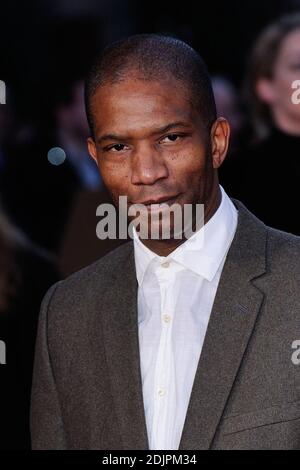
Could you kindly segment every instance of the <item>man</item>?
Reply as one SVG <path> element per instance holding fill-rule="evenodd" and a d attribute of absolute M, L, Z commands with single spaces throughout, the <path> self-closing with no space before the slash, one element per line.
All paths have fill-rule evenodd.
<path fill-rule="evenodd" d="M 86 103 L 91 132 L 88 142 L 89 152 L 98 165 L 104 182 L 117 205 L 120 196 L 127 195 L 128 207 L 144 203 L 148 216 L 154 215 L 153 203 L 179 204 L 183 209 L 188 204 L 204 204 L 204 225 L 189 238 L 175 238 L 172 225 L 169 238 L 139 238 L 137 227 L 134 231 L 135 238 L 95 263 L 53 286 L 46 295 L 41 309 L 32 395 L 31 425 L 33 449 L 215 449 L 300 448 L 300 377 L 297 345 L 300 339 L 299 296 L 300 266 L 300 238 L 267 227 L 247 210 L 241 202 L 230 199 L 219 185 L 217 171 L 226 156 L 230 126 L 224 118 L 217 118 L 210 80 L 202 60 L 194 50 L 180 40 L 156 35 L 137 35 L 107 47 L 95 63 L 86 82 Z"/>

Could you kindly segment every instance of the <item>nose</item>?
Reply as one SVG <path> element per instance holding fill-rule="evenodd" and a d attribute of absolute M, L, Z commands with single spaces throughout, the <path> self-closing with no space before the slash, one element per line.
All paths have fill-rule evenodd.
<path fill-rule="evenodd" d="M 157 150 L 149 145 L 143 145 L 138 148 L 132 156 L 131 179 L 131 184 L 142 185 L 153 185 L 157 181 L 164 178 L 168 178 L 168 169 L 162 157 Z"/>

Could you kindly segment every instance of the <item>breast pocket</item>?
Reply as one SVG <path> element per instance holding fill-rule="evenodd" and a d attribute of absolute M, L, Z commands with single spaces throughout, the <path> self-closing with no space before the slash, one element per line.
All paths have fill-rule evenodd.
<path fill-rule="evenodd" d="M 296 420 L 300 420 L 300 401 L 297 402 L 285 404 L 278 406 L 273 406 L 253 412 L 242 414 L 238 414 L 227 417 L 222 423 L 222 435 L 228 435 L 243 431 L 274 424 Z"/>

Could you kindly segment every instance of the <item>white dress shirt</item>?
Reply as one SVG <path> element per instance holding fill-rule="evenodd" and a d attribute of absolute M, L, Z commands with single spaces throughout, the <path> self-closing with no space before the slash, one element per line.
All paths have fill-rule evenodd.
<path fill-rule="evenodd" d="M 237 226 L 237 211 L 234 205 L 221 186 L 222 199 L 218 209 L 209 221 L 186 241 L 166 257 L 160 257 L 146 247 L 134 231 L 134 248 L 136 272 L 138 284 L 138 320 L 140 359 L 145 415 L 150 450 L 176 450 L 179 446 L 193 383 L 222 269 Z"/>

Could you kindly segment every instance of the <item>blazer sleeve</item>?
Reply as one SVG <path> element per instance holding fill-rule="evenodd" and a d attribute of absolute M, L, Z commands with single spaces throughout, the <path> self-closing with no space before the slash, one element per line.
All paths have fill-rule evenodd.
<path fill-rule="evenodd" d="M 56 387 L 49 353 L 47 333 L 48 313 L 52 297 L 60 281 L 51 287 L 46 294 L 42 302 L 40 311 L 35 351 L 31 397 L 30 424 L 32 450 L 56 450 L 67 449 L 67 445 L 59 401 L 58 393 Z"/>

